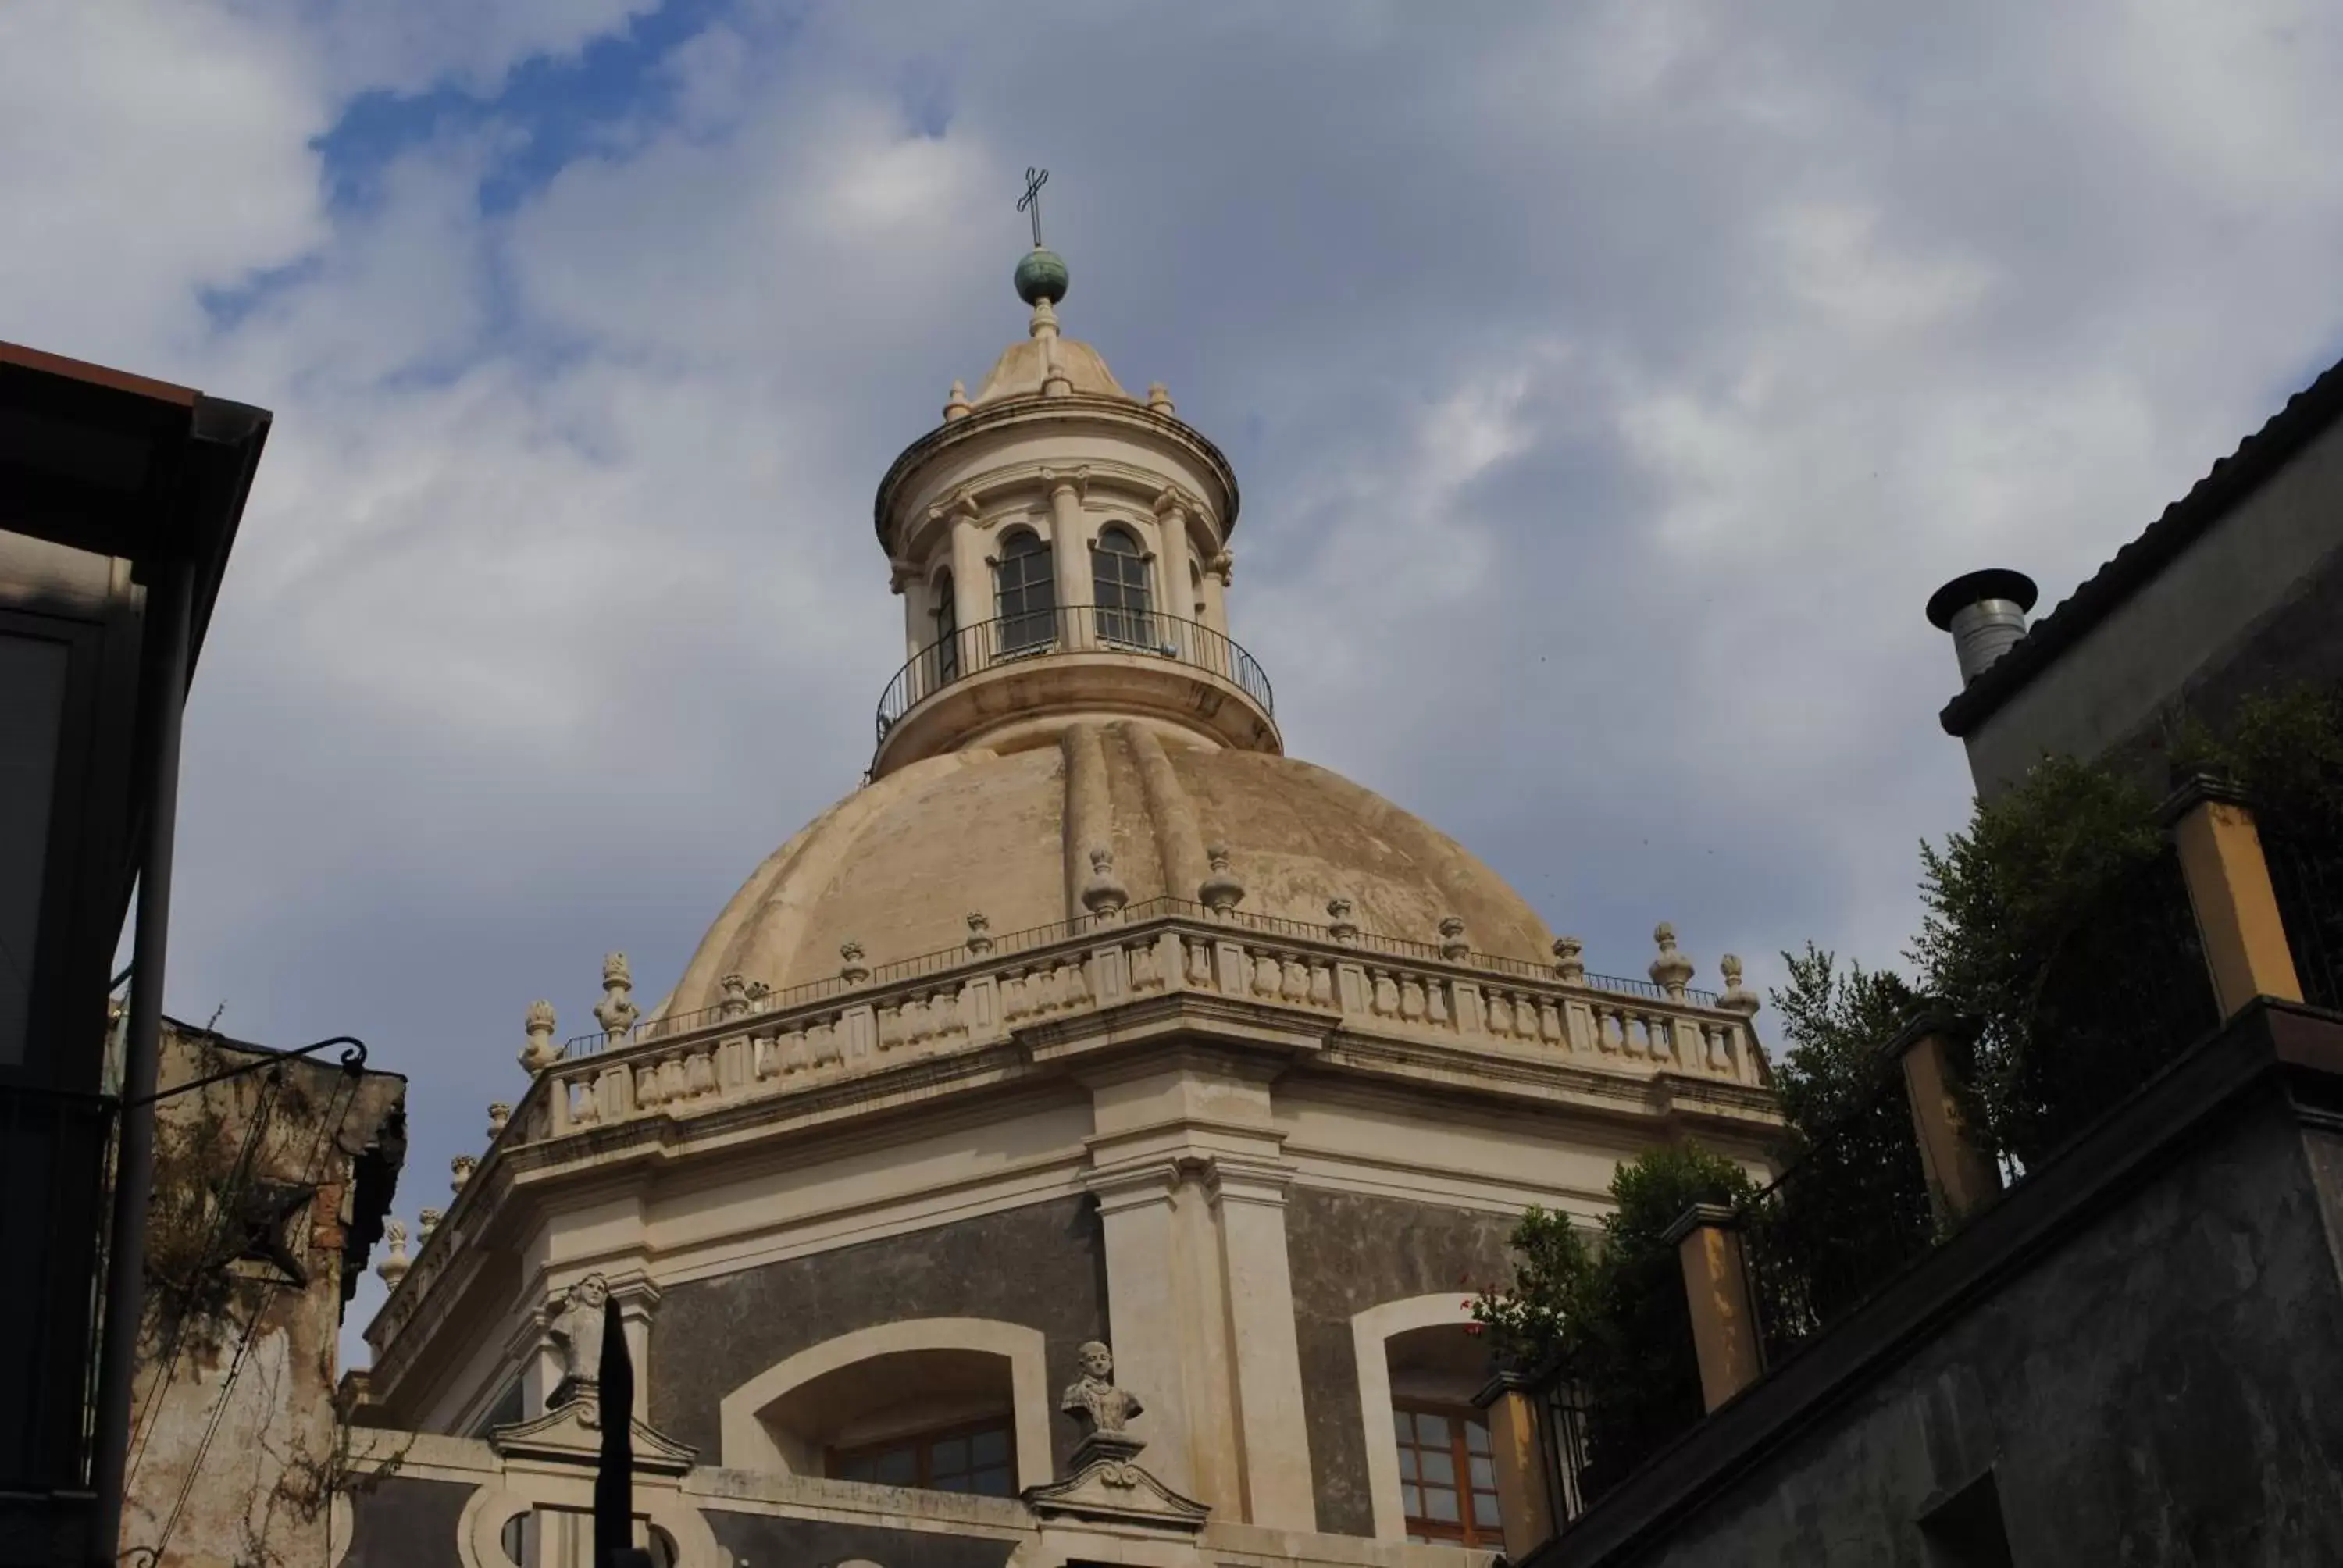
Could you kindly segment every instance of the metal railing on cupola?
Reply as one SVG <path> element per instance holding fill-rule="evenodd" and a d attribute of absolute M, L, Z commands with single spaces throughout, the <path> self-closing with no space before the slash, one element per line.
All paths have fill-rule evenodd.
<path fill-rule="evenodd" d="M 893 727 L 918 704 L 954 683 L 995 668 L 1049 657 L 1082 654 L 1115 654 L 1161 659 L 1201 671 L 1240 689 L 1273 718 L 1273 699 L 1270 681 L 1257 661 L 1234 640 L 1208 625 L 1152 611 L 1086 605 L 1076 605 L 1001 617 L 961 628 L 923 648 L 901 667 L 884 690 L 876 713 L 876 741 L 882 746 Z"/>

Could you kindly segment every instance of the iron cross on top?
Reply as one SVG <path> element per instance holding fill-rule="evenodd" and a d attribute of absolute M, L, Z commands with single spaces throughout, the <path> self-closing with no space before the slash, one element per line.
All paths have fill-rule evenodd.
<path fill-rule="evenodd" d="M 1028 166 L 1025 191 L 1016 205 L 1018 211 L 1030 213 L 1034 248 L 1042 248 L 1039 196 L 1041 190 L 1049 177 L 1049 170 Z"/>

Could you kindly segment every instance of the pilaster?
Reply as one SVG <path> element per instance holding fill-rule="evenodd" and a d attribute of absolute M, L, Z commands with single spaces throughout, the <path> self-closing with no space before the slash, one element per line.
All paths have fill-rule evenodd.
<path fill-rule="evenodd" d="M 1307 1531 L 1317 1529 L 1285 1219 L 1290 1171 L 1282 1160 L 1214 1156 L 1205 1177 L 1220 1231 L 1234 1363 L 1234 1401 L 1242 1454 L 1247 1518 L 1257 1526 Z"/>

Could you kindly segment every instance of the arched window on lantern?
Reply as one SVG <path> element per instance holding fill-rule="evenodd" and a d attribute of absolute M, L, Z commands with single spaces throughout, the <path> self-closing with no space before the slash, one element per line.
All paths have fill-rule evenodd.
<path fill-rule="evenodd" d="M 1111 525 L 1101 531 L 1092 555 L 1094 592 L 1100 638 L 1105 642 L 1150 647 L 1155 643 L 1149 576 L 1149 564 L 1137 540 L 1124 528 Z"/>
<path fill-rule="evenodd" d="M 936 575 L 930 588 L 934 630 L 932 643 L 933 685 L 940 687 L 958 679 L 961 672 L 959 647 L 955 587 L 951 573 L 947 569 Z"/>
<path fill-rule="evenodd" d="M 1050 647 L 1056 638 L 1056 597 L 1051 553 L 1034 532 L 1022 528 L 1011 531 L 1003 539 L 996 568 L 997 647 L 1003 656 Z"/>

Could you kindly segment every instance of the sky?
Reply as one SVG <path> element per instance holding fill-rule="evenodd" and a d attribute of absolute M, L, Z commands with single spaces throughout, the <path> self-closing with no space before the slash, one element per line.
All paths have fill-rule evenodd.
<path fill-rule="evenodd" d="M 1073 275 L 1061 317 L 1133 387 L 1161 379 L 1241 476 L 1232 628 L 1271 673 L 1288 749 L 1371 786 L 1461 839 L 1609 972 L 1641 973 L 1665 919 L 1714 986 L 1717 955 L 1738 951 L 1761 990 L 1808 939 L 1868 964 L 1896 964 L 1919 920 L 1917 846 L 1966 820 L 1966 768 L 1935 717 L 1957 683 L 1949 644 L 1920 613 L 1940 581 L 1987 564 L 2027 570 L 2054 604 L 2343 350 L 2343 9 L 2286 0 L 1977 0 L 1957 6 L 1625 0 L 1526 5 L 664 0 L 0 0 L 0 337 L 271 407 L 277 418 L 188 706 L 167 1009 L 276 1046 L 349 1031 L 409 1080 L 410 1154 L 396 1211 L 446 1206 L 447 1159 L 484 1145 L 487 1102 L 519 1099 L 523 1010 L 541 995 L 583 1030 L 605 950 L 628 950 L 645 1000 L 660 996 L 748 870 L 858 779 L 902 634 L 869 510 L 883 468 L 1024 327 L 1008 278 L 1030 237 L 1014 206 L 1027 165 L 1047 166 L 1046 230 Z M 382 1296 L 366 1281 L 345 1347 Z"/>

